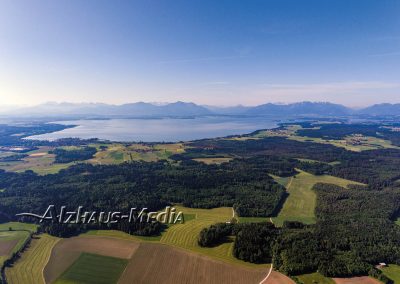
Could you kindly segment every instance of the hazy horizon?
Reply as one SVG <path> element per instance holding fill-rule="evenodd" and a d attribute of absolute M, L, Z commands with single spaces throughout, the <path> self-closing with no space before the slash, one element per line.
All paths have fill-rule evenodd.
<path fill-rule="evenodd" d="M 0 4 L 0 108 L 15 105 L 33 106 L 50 101 L 67 102 L 96 102 L 114 104 L 143 101 L 150 102 L 166 102 L 185 101 L 203 105 L 230 106 L 240 105 L 251 106 L 267 103 L 290 103 L 304 101 L 327 101 L 358 108 L 384 102 L 400 104 L 400 1 L 315 1 L 203 1 L 199 2 L 175 1 L 130 2 L 88 1 L 52 1 L 4 0 Z"/>
<path fill-rule="evenodd" d="M 287 105 L 299 103 L 328 103 L 341 105 L 348 108 L 355 109 L 360 109 L 378 104 L 400 104 L 400 103 L 390 102 L 381 102 L 374 104 L 369 104 L 362 106 L 354 106 L 338 103 L 327 101 L 311 101 L 307 100 L 290 102 L 266 102 L 258 104 L 248 105 L 243 104 L 227 105 L 222 105 L 202 104 L 190 101 L 185 101 L 179 100 L 181 101 L 160 102 L 144 101 L 133 101 L 121 103 L 108 103 L 96 101 L 92 102 L 87 102 L 83 101 L 81 102 L 59 101 L 47 101 L 42 103 L 30 105 L 25 104 L 14 105 L 0 104 L 0 111 L 10 109 L 26 108 L 30 108 L 43 105 L 60 105 L 64 104 L 83 105 L 103 105 L 118 106 L 130 104 L 143 103 L 148 104 L 159 105 L 159 106 L 177 103 L 192 103 L 200 106 L 214 108 L 221 108 L 244 107 L 255 107 L 261 105 L 267 104 L 282 105 Z"/>

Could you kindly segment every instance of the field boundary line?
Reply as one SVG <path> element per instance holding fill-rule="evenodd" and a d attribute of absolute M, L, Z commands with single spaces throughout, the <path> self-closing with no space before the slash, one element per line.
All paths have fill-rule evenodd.
<path fill-rule="evenodd" d="M 44 284 L 46 283 L 44 275 L 44 270 L 48 264 L 52 254 L 52 251 L 54 247 L 61 239 L 57 239 L 54 243 L 47 258 L 46 262 L 42 269 L 42 279 Z"/>
<path fill-rule="evenodd" d="M 127 261 L 126 265 L 124 269 L 120 275 L 119 279 L 118 279 L 117 283 L 119 283 L 120 278 L 121 279 L 125 272 L 129 264 L 129 263 L 132 259 L 135 253 L 139 248 L 141 245 L 141 243 L 139 243 L 139 246 L 137 248 L 130 257 Z"/>

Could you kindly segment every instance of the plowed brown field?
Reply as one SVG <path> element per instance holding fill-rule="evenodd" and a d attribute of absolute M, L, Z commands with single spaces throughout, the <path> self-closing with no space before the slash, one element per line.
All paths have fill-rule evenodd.
<path fill-rule="evenodd" d="M 53 249 L 49 261 L 44 270 L 44 276 L 47 283 L 51 283 L 55 280 L 71 265 L 75 262 L 82 252 L 92 253 L 102 255 L 115 257 L 119 258 L 130 259 L 139 245 L 139 243 L 125 240 L 103 237 L 74 237 L 60 240 Z"/>

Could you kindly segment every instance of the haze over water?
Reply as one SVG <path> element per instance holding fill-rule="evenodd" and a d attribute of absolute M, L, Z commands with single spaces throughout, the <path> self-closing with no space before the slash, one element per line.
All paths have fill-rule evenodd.
<path fill-rule="evenodd" d="M 99 120 L 88 120 L 60 121 L 55 123 L 69 125 L 77 125 L 76 127 L 67 129 L 61 131 L 28 137 L 28 139 L 49 140 L 53 140 L 63 138 L 79 138 L 83 139 L 96 138 L 107 140 L 123 142 L 133 141 L 150 142 L 168 142 L 185 141 L 208 138 L 223 137 L 223 136 L 244 134 L 252 132 L 256 130 L 273 128 L 278 124 L 270 119 L 257 117 L 240 118 L 224 117 L 197 117 L 199 118 L 187 119 L 164 118 L 162 119 L 121 119 Z"/>

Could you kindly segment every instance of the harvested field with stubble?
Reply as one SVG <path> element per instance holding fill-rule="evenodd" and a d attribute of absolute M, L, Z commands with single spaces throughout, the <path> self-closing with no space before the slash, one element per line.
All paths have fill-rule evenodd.
<path fill-rule="evenodd" d="M 35 172 L 40 175 L 52 174 L 57 173 L 62 169 L 67 168 L 76 163 L 72 162 L 71 163 L 55 164 L 55 155 L 48 152 L 54 148 L 46 146 L 42 146 L 37 150 L 27 152 L 28 156 L 18 161 L 4 162 L 0 162 L 0 169 L 3 169 L 7 171 L 20 172 L 27 170 L 31 170 Z"/>
<path fill-rule="evenodd" d="M 231 220 L 233 212 L 232 207 L 223 207 L 211 209 L 206 209 L 190 208 L 177 205 L 175 207 L 177 212 L 182 211 L 185 217 L 185 223 L 169 226 L 166 231 L 163 232 L 161 236 L 153 237 L 145 237 L 129 235 L 120 231 L 104 230 L 94 231 L 90 231 L 84 235 L 91 236 L 105 236 L 137 241 L 150 241 L 181 248 L 197 253 L 208 256 L 215 259 L 234 264 L 238 264 L 249 267 L 268 269 L 268 264 L 256 264 L 242 261 L 233 256 L 233 241 L 227 242 L 214 247 L 200 247 L 197 242 L 200 231 L 204 228 L 206 228 L 213 224 L 222 222 L 223 223 Z M 264 218 L 258 218 L 258 221 L 264 221 L 269 220 Z"/>
<path fill-rule="evenodd" d="M 124 259 L 130 259 L 140 244 L 136 242 L 119 239 L 103 237 L 92 237 L 86 236 L 84 237 L 73 237 L 59 241 L 51 253 L 50 259 L 44 270 L 44 276 L 47 283 L 52 283 L 78 259 L 82 253 L 90 253 Z"/>
<path fill-rule="evenodd" d="M 142 243 L 133 256 L 120 279 L 119 283 L 123 284 L 138 283 L 148 284 L 157 283 L 169 284 L 182 283 L 189 283 L 193 284 L 198 283 L 217 283 L 221 284 L 226 283 L 249 284 L 254 283 L 258 283 L 264 278 L 267 273 L 267 269 L 254 269 L 233 265 L 218 261 L 180 249 L 160 244 L 146 243 Z"/>
<path fill-rule="evenodd" d="M 43 272 L 44 268 L 48 261 L 53 247 L 59 239 L 55 237 L 43 234 L 39 236 L 34 238 L 27 249 L 22 255 L 20 259 L 11 267 L 6 269 L 6 273 L 7 279 L 9 283 L 27 283 L 38 284 L 44 283 Z"/>
<path fill-rule="evenodd" d="M 200 209 L 188 208 L 176 205 L 177 211 L 181 211 L 188 216 L 192 216 L 185 223 L 171 226 L 164 232 L 160 238 L 149 240 L 131 236 L 121 232 L 111 231 L 97 231 L 93 234 L 61 240 L 54 248 L 49 263 L 45 269 L 46 283 L 50 283 L 67 280 L 60 276 L 67 271 L 73 274 L 69 268 L 76 264 L 82 253 L 90 253 L 99 255 L 116 257 L 122 259 L 130 259 L 118 283 L 216 283 L 220 284 L 229 283 L 259 283 L 267 276 L 270 266 L 266 264 L 254 264 L 241 261 L 233 256 L 233 242 L 228 242 L 212 248 L 202 248 L 196 242 L 201 229 L 216 223 L 229 221 L 232 217 L 233 210 L 229 207 L 210 209 Z M 291 279 L 278 272 L 272 272 L 264 284 L 295 284 Z"/>
<path fill-rule="evenodd" d="M 93 158 L 87 161 L 93 164 L 117 164 L 125 162 L 136 161 L 140 161 L 153 162 L 164 159 L 168 160 L 171 155 L 180 153 L 184 152 L 184 144 L 180 143 L 162 144 L 149 145 L 145 144 L 135 143 L 129 145 L 125 145 L 122 143 L 114 143 L 106 146 L 103 150 L 99 149 L 100 144 L 92 144 L 91 146 L 98 148 L 98 151 Z"/>
<path fill-rule="evenodd" d="M 103 262 L 102 257 L 113 257 L 128 261 L 127 265 L 120 278 L 118 283 L 144 283 L 148 284 L 157 283 L 216 283 L 221 284 L 235 283 L 242 284 L 260 283 L 268 273 L 269 269 L 267 265 L 256 267 L 249 267 L 218 260 L 180 248 L 153 242 L 139 242 L 132 240 L 126 240 L 114 238 L 81 236 L 61 240 L 54 247 L 47 265 L 44 270 L 44 277 L 47 283 L 67 283 L 74 277 L 85 277 L 97 269 L 96 265 L 92 266 L 86 260 L 86 269 L 80 270 L 79 261 L 84 255 L 93 254 Z M 277 272 L 272 272 L 269 278 L 263 283 L 270 284 L 295 284 L 291 279 Z"/>
<path fill-rule="evenodd" d="M 171 226 L 161 236 L 160 243 L 189 250 L 198 253 L 229 263 L 258 268 L 265 268 L 269 265 L 261 264 L 256 264 L 245 262 L 234 257 L 233 254 L 233 241 L 224 243 L 214 247 L 200 247 L 197 242 L 200 231 L 204 228 L 206 228 L 216 223 L 224 223 L 231 220 L 233 212 L 231 207 L 224 207 L 209 209 L 204 209 L 190 208 L 179 206 L 174 206 L 177 211 L 182 211 L 184 215 L 186 214 L 195 216 L 194 218 L 182 224 Z"/>

